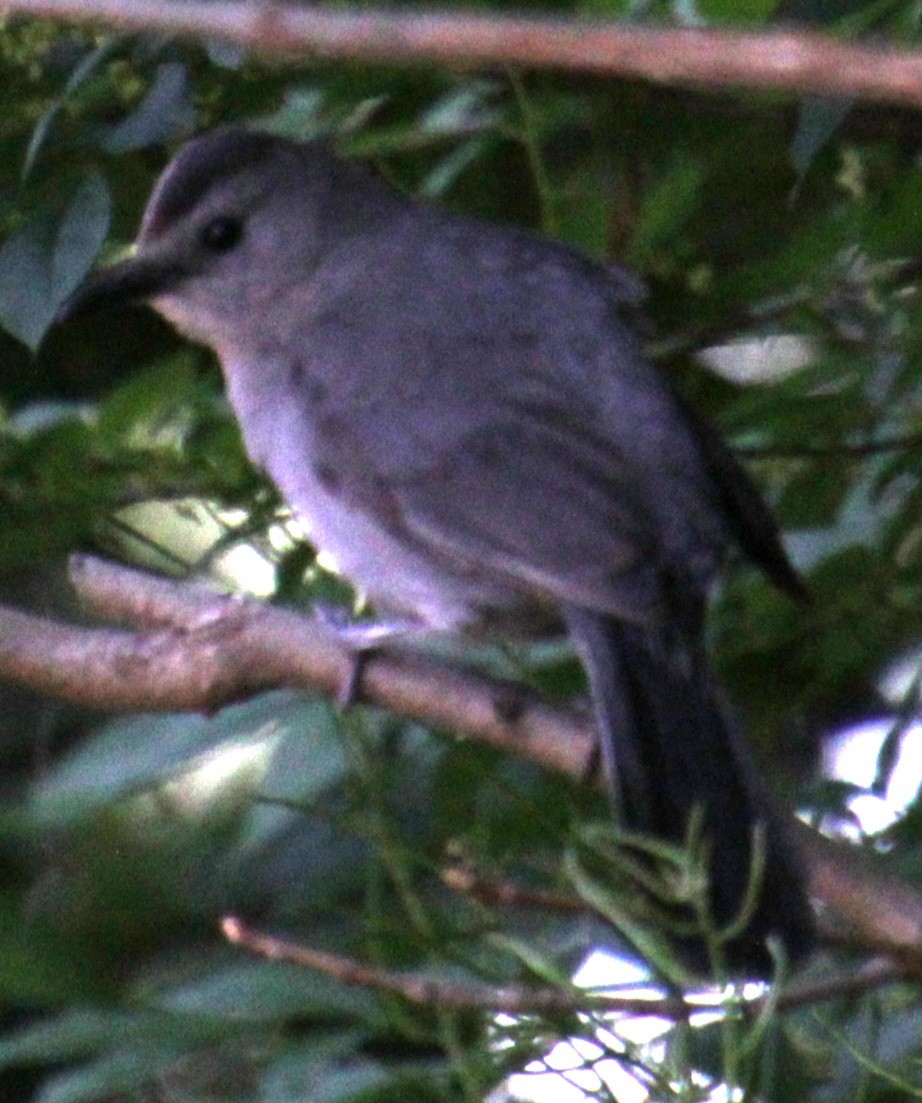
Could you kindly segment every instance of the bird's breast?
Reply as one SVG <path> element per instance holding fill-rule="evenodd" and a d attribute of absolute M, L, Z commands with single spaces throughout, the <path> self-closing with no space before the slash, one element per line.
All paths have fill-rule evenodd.
<path fill-rule="evenodd" d="M 378 606 L 416 619 L 435 631 L 454 634 L 475 629 L 485 606 L 503 598 L 492 594 L 486 602 L 480 591 L 491 583 L 451 571 L 440 558 L 399 535 L 372 513 L 352 503 L 318 451 L 319 410 L 313 409 L 309 395 L 301 385 L 291 393 L 291 373 L 276 372 L 270 362 L 257 369 L 251 361 L 222 356 L 229 398 L 237 416 L 249 458 L 268 473 L 301 523 L 314 546 L 332 559 L 337 569 Z"/>

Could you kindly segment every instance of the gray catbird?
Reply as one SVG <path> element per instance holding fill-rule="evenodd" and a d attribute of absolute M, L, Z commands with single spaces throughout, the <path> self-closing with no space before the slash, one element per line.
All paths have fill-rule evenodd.
<path fill-rule="evenodd" d="M 795 957 L 811 944 L 812 922 L 795 854 L 736 731 L 726 717 L 702 651 L 706 594 L 729 542 L 735 539 L 777 584 L 795 595 L 801 590 L 763 500 L 713 429 L 687 408 L 663 375 L 645 360 L 624 317 L 625 279 L 565 247 L 522 230 L 495 226 L 406 198 L 363 164 L 335 156 L 323 144 L 301 144 L 237 128 L 222 128 L 189 143 L 166 169 L 149 203 L 134 256 L 91 275 L 64 311 L 72 315 L 113 300 L 146 300 L 184 333 L 217 351 L 250 457 L 268 471 L 314 538 L 377 606 L 429 630 L 454 634 L 568 631 L 588 673 L 608 781 L 626 824 L 672 840 L 684 839 L 693 810 L 701 808 L 709 842 L 712 912 L 721 924 L 736 918 L 750 877 L 757 824 L 765 830 L 760 901 L 745 932 L 728 946 L 731 965 L 754 976 L 771 968 L 764 940 L 775 933 Z"/>

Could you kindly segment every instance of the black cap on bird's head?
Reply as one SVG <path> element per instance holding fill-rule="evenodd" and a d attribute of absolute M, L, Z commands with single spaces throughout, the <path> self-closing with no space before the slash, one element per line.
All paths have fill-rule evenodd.
<path fill-rule="evenodd" d="M 147 205 L 133 255 L 91 273 L 58 312 L 59 323 L 114 304 L 148 302 L 193 337 L 212 343 L 281 286 L 309 277 L 332 227 L 364 222 L 372 208 L 379 208 L 390 189 L 370 186 L 375 178 L 363 165 L 337 157 L 323 142 L 299 143 L 235 126 L 216 129 L 186 144 L 164 170 Z"/>

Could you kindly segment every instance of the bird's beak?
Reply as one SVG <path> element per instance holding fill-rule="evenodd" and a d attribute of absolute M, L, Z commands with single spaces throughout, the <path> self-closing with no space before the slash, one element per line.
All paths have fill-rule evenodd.
<path fill-rule="evenodd" d="M 110 306 L 147 301 L 174 288 L 186 274 L 184 268 L 172 258 L 153 254 L 138 254 L 90 273 L 72 294 L 62 304 L 55 318 L 57 324 L 88 315 Z"/>

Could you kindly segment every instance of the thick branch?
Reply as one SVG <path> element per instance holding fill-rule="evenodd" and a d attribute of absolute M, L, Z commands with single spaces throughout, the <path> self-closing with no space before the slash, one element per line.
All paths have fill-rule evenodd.
<path fill-rule="evenodd" d="M 323 623 L 289 610 L 218 594 L 198 586 L 167 580 L 83 556 L 72 560 L 72 579 L 84 599 L 100 614 L 146 628 L 141 632 L 78 628 L 0 606 L 0 679 L 87 705 L 111 709 L 210 710 L 260 690 L 288 686 L 335 694 L 350 674 L 353 659 Z M 434 727 L 488 743 L 572 777 L 586 776 L 593 743 L 590 722 L 570 709 L 553 706 L 523 686 L 503 682 L 395 649 L 369 656 L 358 692 L 362 700 Z M 922 961 L 922 899 L 910 887 L 867 864 L 851 848 L 832 844 L 803 827 L 801 846 L 812 892 L 831 913 L 849 923 L 861 945 L 895 954 L 912 966 Z"/>
<path fill-rule="evenodd" d="M 77 629 L 0 608 L 0 676 L 77 702 L 110 708 L 210 710 L 263 689 L 287 686 L 335 695 L 350 676 L 354 659 L 324 622 L 277 606 L 218 594 L 206 589 L 78 555 L 71 560 L 71 577 L 82 598 L 101 616 L 154 630 L 146 633 Z M 552 770 L 578 776 L 588 769 L 592 745 L 591 724 L 567 709 L 553 706 L 518 684 L 501 682 L 393 648 L 370 655 L 363 665 L 359 695 L 363 700 L 437 728 L 447 728 L 527 757 Z"/>
<path fill-rule="evenodd" d="M 722 88 L 730 86 L 832 95 L 914 105 L 922 105 L 922 55 L 902 48 L 851 44 L 812 32 L 743 33 L 727 31 L 454 13 L 413 13 L 382 10 L 325 9 L 287 3 L 174 0 L 8 0 L 2 10 L 79 22 L 101 23 L 127 31 L 158 30 L 191 37 L 225 40 L 268 56 L 312 57 L 393 64 L 422 63 L 468 67 L 503 66 L 556 70 Z"/>

